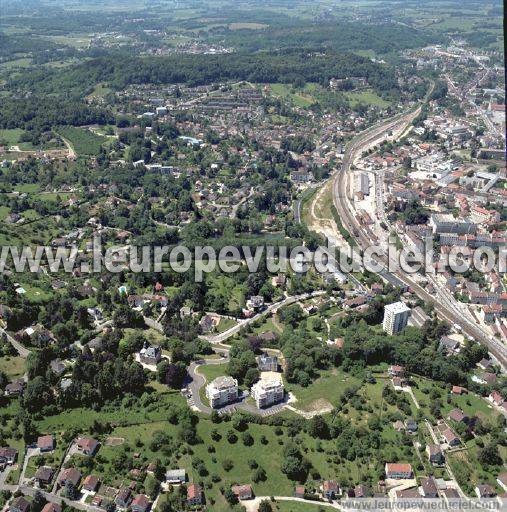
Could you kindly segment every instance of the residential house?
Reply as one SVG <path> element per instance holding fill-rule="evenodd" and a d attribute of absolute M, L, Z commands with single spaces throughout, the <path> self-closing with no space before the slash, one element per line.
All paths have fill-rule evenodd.
<path fill-rule="evenodd" d="M 46 486 L 50 484 L 52 480 L 54 475 L 54 471 L 51 467 L 47 466 L 40 466 L 37 470 L 35 474 L 35 478 L 40 486 Z"/>
<path fill-rule="evenodd" d="M 278 360 L 277 356 L 271 356 L 266 353 L 262 353 L 257 359 L 258 367 L 259 371 L 264 372 L 269 371 L 273 372 L 277 372 L 279 367 Z"/>
<path fill-rule="evenodd" d="M 442 433 L 442 437 L 443 441 L 449 445 L 451 447 L 455 447 L 461 445 L 461 440 L 453 430 L 449 428 L 446 428 Z"/>
<path fill-rule="evenodd" d="M 393 479 L 408 479 L 412 478 L 413 474 L 412 466 L 407 463 L 386 463 L 385 470 L 386 478 Z"/>
<path fill-rule="evenodd" d="M 393 365 L 389 367 L 388 372 L 390 376 L 395 377 L 404 378 L 405 376 L 405 367 L 398 365 Z"/>
<path fill-rule="evenodd" d="M 0 447 L 0 464 L 8 464 L 10 465 L 15 463 L 17 458 L 18 453 L 17 449 L 10 447 Z"/>
<path fill-rule="evenodd" d="M 433 464 L 440 465 L 444 463 L 444 455 L 440 447 L 440 445 L 436 444 L 428 444 L 426 447 L 426 452 L 428 455 L 429 461 Z"/>
<path fill-rule="evenodd" d="M 186 473 L 185 469 L 177 469 L 175 470 L 169 470 L 166 472 L 165 479 L 166 477 L 166 482 L 172 484 L 182 484 L 186 482 Z"/>
<path fill-rule="evenodd" d="M 62 512 L 62 508 L 61 505 L 58 504 L 53 502 L 49 502 L 45 504 L 41 512 Z"/>
<path fill-rule="evenodd" d="M 470 424 L 470 417 L 465 414 L 462 410 L 458 409 L 454 409 L 449 413 L 448 417 L 449 419 L 458 423 Z"/>
<path fill-rule="evenodd" d="M 160 346 L 150 346 L 146 341 L 143 347 L 139 353 L 139 358 L 141 362 L 146 364 L 153 365 L 157 365 L 161 361 L 162 357 L 162 350 Z"/>
<path fill-rule="evenodd" d="M 438 489 L 437 484 L 433 476 L 429 476 L 431 477 L 426 477 L 421 479 L 421 487 L 422 495 L 426 498 L 434 498 L 432 499 L 438 498 Z"/>
<path fill-rule="evenodd" d="M 498 406 L 501 406 L 504 402 L 504 400 L 502 396 L 498 391 L 494 390 L 489 396 L 488 399 L 494 404 Z"/>
<path fill-rule="evenodd" d="M 57 483 L 59 487 L 64 487 L 68 483 L 72 484 L 76 489 L 81 479 L 81 472 L 75 468 L 71 467 L 62 470 L 58 476 Z"/>
<path fill-rule="evenodd" d="M 131 506 L 131 508 L 132 512 L 148 512 L 151 506 L 151 503 L 147 496 L 143 494 L 137 494 L 132 501 Z"/>
<path fill-rule="evenodd" d="M 203 501 L 203 495 L 202 488 L 198 484 L 192 483 L 187 488 L 187 505 L 192 506 L 201 505 Z"/>
<path fill-rule="evenodd" d="M 92 438 L 79 438 L 76 443 L 78 451 L 84 454 L 84 455 L 93 456 L 96 452 L 99 446 L 99 442 Z"/>
<path fill-rule="evenodd" d="M 45 435 L 43 436 L 39 436 L 37 442 L 37 447 L 39 448 L 40 452 L 49 452 L 55 449 L 55 440 L 53 436 L 51 435 Z"/>
<path fill-rule="evenodd" d="M 9 510 L 12 512 L 28 512 L 30 509 L 30 504 L 23 496 L 19 496 L 14 499 L 10 505 Z"/>
<path fill-rule="evenodd" d="M 481 498 L 493 498 L 497 496 L 497 494 L 495 490 L 491 485 L 487 484 L 476 485 L 475 491 L 478 497 Z"/>
<path fill-rule="evenodd" d="M 87 491 L 90 492 L 94 492 L 97 490 L 99 483 L 99 479 L 97 476 L 91 475 L 87 475 L 83 481 L 82 488 L 82 489 Z"/>
<path fill-rule="evenodd" d="M 131 489 L 127 487 L 128 488 L 122 488 L 118 493 L 115 499 L 115 503 L 117 507 L 124 510 L 128 509 L 130 504 L 132 500 L 132 493 Z"/>
<path fill-rule="evenodd" d="M 240 501 L 251 499 L 254 497 L 253 491 L 251 485 L 247 484 L 243 485 L 233 485 L 231 488 L 232 491 L 237 497 Z"/>
<path fill-rule="evenodd" d="M 332 500 L 336 498 L 339 494 L 340 490 L 337 482 L 333 480 L 327 480 L 323 482 L 322 489 L 323 497 L 327 499 Z"/>
<path fill-rule="evenodd" d="M 417 433 L 418 429 L 418 425 L 416 421 L 414 419 L 410 418 L 408 418 L 405 422 L 405 426 L 408 433 L 413 434 Z"/>
<path fill-rule="evenodd" d="M 66 365 L 59 359 L 55 359 L 50 362 L 50 367 L 53 372 L 54 373 L 58 376 L 62 375 L 66 370 Z"/>
<path fill-rule="evenodd" d="M 5 395 L 8 396 L 18 396 L 22 395 L 23 391 L 24 391 L 25 383 L 23 379 L 18 379 L 16 380 L 11 382 L 5 386 Z"/>

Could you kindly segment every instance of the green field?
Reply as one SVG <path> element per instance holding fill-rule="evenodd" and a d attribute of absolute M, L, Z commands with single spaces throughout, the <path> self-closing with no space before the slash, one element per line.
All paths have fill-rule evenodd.
<path fill-rule="evenodd" d="M 298 400 L 294 405 L 298 409 L 309 411 L 318 409 L 326 404 L 330 404 L 334 406 L 338 404 L 344 390 L 349 387 L 358 384 L 359 380 L 337 369 L 329 371 L 322 371 L 317 379 L 309 387 L 303 387 L 296 384 L 291 384 L 287 385 L 287 390 L 292 392 Z"/>
<path fill-rule="evenodd" d="M 13 379 L 21 377 L 25 371 L 25 359 L 15 356 L 0 357 L 0 371 L 6 374 L 9 379 Z"/>
<path fill-rule="evenodd" d="M 388 107 L 390 104 L 390 102 L 385 100 L 379 96 L 372 90 L 368 89 L 363 91 L 353 91 L 344 93 L 351 105 L 353 107 L 360 103 L 363 104 L 375 106 L 382 108 Z"/>
<path fill-rule="evenodd" d="M 4 144 L 8 147 L 16 145 L 22 150 L 29 150 L 33 149 L 32 143 L 26 142 L 20 142 L 20 137 L 26 132 L 18 127 L 14 129 L 0 129 L 0 145 Z"/>
<path fill-rule="evenodd" d="M 83 128 L 80 128 L 69 126 L 59 127 L 57 131 L 59 135 L 68 141 L 78 155 L 98 155 L 100 152 L 101 145 L 108 139 L 95 134 L 90 131 Z"/>
<path fill-rule="evenodd" d="M 315 98 L 310 94 L 303 91 L 297 91 L 291 86 L 287 84 L 279 83 L 270 84 L 272 94 L 279 97 L 286 99 L 292 102 L 295 106 L 305 108 L 310 106 L 316 102 Z"/>

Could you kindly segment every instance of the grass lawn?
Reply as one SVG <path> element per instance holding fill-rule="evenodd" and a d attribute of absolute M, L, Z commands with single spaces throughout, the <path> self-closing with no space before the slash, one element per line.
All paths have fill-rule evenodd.
<path fill-rule="evenodd" d="M 0 206 L 0 220 L 2 221 L 10 214 L 11 210 L 9 207 L 5 206 Z"/>
<path fill-rule="evenodd" d="M 14 379 L 20 377 L 24 374 L 25 370 L 25 359 L 17 356 L 6 356 L 0 358 L 0 372 L 4 372 L 10 379 Z"/>
<path fill-rule="evenodd" d="M 348 387 L 359 384 L 359 380 L 337 369 L 326 371 L 322 371 L 317 379 L 309 387 L 303 387 L 292 383 L 287 385 L 287 390 L 292 392 L 298 400 L 294 405 L 298 408 L 307 411 L 311 411 L 323 405 L 323 401 L 328 402 L 335 406 L 339 403 L 341 397 L 344 390 Z"/>
<path fill-rule="evenodd" d="M 379 96 L 372 90 L 368 89 L 363 91 L 353 91 L 344 93 L 351 105 L 353 107 L 359 103 L 376 106 L 384 108 L 390 105 L 390 102 L 385 100 Z"/>
<path fill-rule="evenodd" d="M 298 91 L 294 90 L 291 86 L 287 84 L 277 83 L 270 83 L 271 91 L 274 95 L 288 100 L 292 102 L 296 106 L 305 108 L 310 106 L 316 102 L 315 98 L 310 94 L 309 94 L 304 91 Z"/>
<path fill-rule="evenodd" d="M 221 317 L 220 321 L 216 330 L 216 332 L 220 333 L 223 332 L 236 325 L 236 323 L 233 319 L 229 318 Z"/>
<path fill-rule="evenodd" d="M 62 126 L 57 129 L 58 134 L 67 140 L 68 140 L 78 155 L 82 154 L 87 155 L 98 155 L 102 144 L 108 140 L 104 137 L 97 135 L 86 129 L 69 126 Z"/>

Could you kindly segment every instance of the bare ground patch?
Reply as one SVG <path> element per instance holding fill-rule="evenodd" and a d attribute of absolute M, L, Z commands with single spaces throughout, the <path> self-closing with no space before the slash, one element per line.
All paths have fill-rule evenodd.
<path fill-rule="evenodd" d="M 125 441 L 125 439 L 121 437 L 108 437 L 105 442 L 105 445 L 108 446 L 118 446 L 122 445 Z"/>

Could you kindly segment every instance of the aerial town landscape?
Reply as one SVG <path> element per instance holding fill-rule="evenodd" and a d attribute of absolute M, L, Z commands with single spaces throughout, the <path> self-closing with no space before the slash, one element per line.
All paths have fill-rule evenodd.
<path fill-rule="evenodd" d="M 503 4 L 496 0 L 188 0 L 2 0 L 0 7 L 0 507 L 2 512 L 182 512 L 186 511 L 307 512 L 366 507 L 374 503 L 414 503 L 413 510 L 424 510 L 428 504 L 501 510 L 507 506 L 507 184 Z M 338 249 L 321 270 L 316 255 L 322 247 Z M 163 248 L 160 261 L 143 263 Z M 284 250 L 290 253 L 290 266 L 282 266 Z"/>

